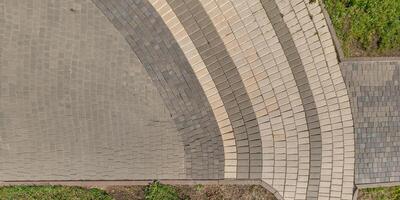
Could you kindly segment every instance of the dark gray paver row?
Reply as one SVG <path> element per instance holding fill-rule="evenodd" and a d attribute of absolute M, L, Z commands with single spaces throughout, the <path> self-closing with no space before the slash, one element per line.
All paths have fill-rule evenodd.
<path fill-rule="evenodd" d="M 400 80 L 400 61 L 356 61 L 352 62 L 348 61 L 341 64 L 342 71 L 350 96 L 352 112 L 354 117 L 355 139 L 355 184 L 373 184 L 387 182 L 396 182 L 400 181 L 400 88 L 399 84 Z"/>
<path fill-rule="evenodd" d="M 202 89 L 191 67 L 168 28 L 149 2 L 145 1 L 117 0 L 94 0 L 93 2 L 99 7 L 126 39 L 132 49 L 137 55 L 143 64 L 158 89 L 174 120 L 178 129 L 181 133 L 185 147 L 185 154 L 187 178 L 201 179 L 208 178 L 223 178 L 223 174 L 224 162 L 222 140 L 216 121 Z"/>
<path fill-rule="evenodd" d="M 318 197 L 319 185 L 321 169 L 322 154 L 321 131 L 318 115 L 315 102 L 304 67 L 290 32 L 282 17 L 276 4 L 275 0 L 261 0 L 263 6 L 281 44 L 290 66 L 296 82 L 305 111 L 307 125 L 310 135 L 310 171 L 307 192 L 307 199 L 317 199 Z"/>

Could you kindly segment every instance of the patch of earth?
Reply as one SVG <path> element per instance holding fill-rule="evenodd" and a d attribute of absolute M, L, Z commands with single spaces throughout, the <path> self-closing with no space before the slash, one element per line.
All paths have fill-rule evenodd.
<path fill-rule="evenodd" d="M 220 199 L 229 200 L 276 200 L 275 196 L 270 192 L 261 186 L 255 185 L 195 185 L 191 186 L 187 185 L 173 185 L 179 195 L 180 199 L 185 200 L 222 200 Z M 144 200 L 144 190 L 146 186 L 111 186 L 104 189 L 107 193 L 117 200 L 124 200 L 128 199 L 133 200 Z"/>

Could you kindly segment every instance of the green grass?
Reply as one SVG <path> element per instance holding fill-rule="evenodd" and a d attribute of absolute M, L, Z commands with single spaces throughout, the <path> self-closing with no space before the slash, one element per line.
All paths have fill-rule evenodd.
<path fill-rule="evenodd" d="M 158 181 L 154 181 L 154 182 L 148 185 L 145 189 L 145 200 L 179 200 L 179 196 L 177 192 L 173 186 L 168 185 L 159 183 Z"/>
<path fill-rule="evenodd" d="M 106 192 L 99 189 L 91 188 L 93 189 L 87 189 L 79 187 L 50 186 L 8 186 L 4 187 L 0 187 L 0 199 L 3 200 L 112 200 L 112 197 L 107 194 Z"/>
<path fill-rule="evenodd" d="M 359 198 L 357 199 L 366 200 L 400 200 L 400 186 L 395 186 L 397 187 L 383 187 L 373 188 L 361 189 L 359 192 Z"/>
<path fill-rule="evenodd" d="M 324 0 L 339 39 L 340 39 L 345 56 L 378 56 L 383 55 L 387 56 L 392 55 L 400 55 L 400 0 Z"/>

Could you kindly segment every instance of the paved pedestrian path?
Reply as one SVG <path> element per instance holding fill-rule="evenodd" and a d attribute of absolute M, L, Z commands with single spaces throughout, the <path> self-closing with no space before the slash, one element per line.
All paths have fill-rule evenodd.
<path fill-rule="evenodd" d="M 354 184 L 355 148 L 353 118 L 350 98 L 354 93 L 348 94 L 331 35 L 319 3 L 306 0 L 62 0 L 28 0 L 24 2 L 12 0 L 0 1 L 0 180 L 89 180 L 192 179 L 261 180 L 282 199 L 352 199 Z"/>
<path fill-rule="evenodd" d="M 8 0 L 0 3 L 0 180 L 103 180 L 112 179 L 185 178 L 184 144 L 165 104 L 140 61 L 120 34 L 91 1 L 54 1 L 46 0 L 18 1 Z"/>
<path fill-rule="evenodd" d="M 396 182 L 400 182 L 400 129 L 399 125 L 400 115 L 400 90 L 399 86 L 400 78 L 400 59 L 396 60 L 389 60 L 381 59 L 381 61 L 376 60 L 354 61 L 348 61 L 341 64 L 343 73 L 351 98 L 351 105 L 354 118 L 355 134 L 355 156 L 355 184 L 375 184 Z"/>

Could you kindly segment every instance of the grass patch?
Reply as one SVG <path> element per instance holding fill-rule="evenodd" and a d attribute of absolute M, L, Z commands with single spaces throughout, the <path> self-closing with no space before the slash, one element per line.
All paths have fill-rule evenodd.
<path fill-rule="evenodd" d="M 88 189 L 77 187 L 53 186 L 8 186 L 4 187 L 0 187 L 0 199 L 3 200 L 112 200 L 112 197 L 108 195 L 105 191 L 96 188 Z"/>
<path fill-rule="evenodd" d="M 173 186 L 168 185 L 159 183 L 158 181 L 154 181 L 154 182 L 150 184 L 146 187 L 144 192 L 145 196 L 145 200 L 178 200 L 180 199 L 178 194 Z"/>
<path fill-rule="evenodd" d="M 94 188 L 90 189 L 79 187 L 55 186 L 10 186 L 0 187 L 0 200 L 128 200 L 202 200 L 206 199 L 217 200 L 224 199 L 247 200 L 276 200 L 274 195 L 261 186 L 255 185 L 176 185 L 161 184 L 160 182 L 156 181 L 146 186 L 142 185 L 124 186 L 110 186 L 102 190 Z"/>
<path fill-rule="evenodd" d="M 361 189 L 359 192 L 358 200 L 400 200 L 400 186 L 396 186 L 394 187 L 385 187 L 371 188 Z"/>
<path fill-rule="evenodd" d="M 400 56 L 400 4 L 399 0 L 324 0 L 325 3 L 338 37 L 341 41 L 342 46 L 345 56 Z"/>

